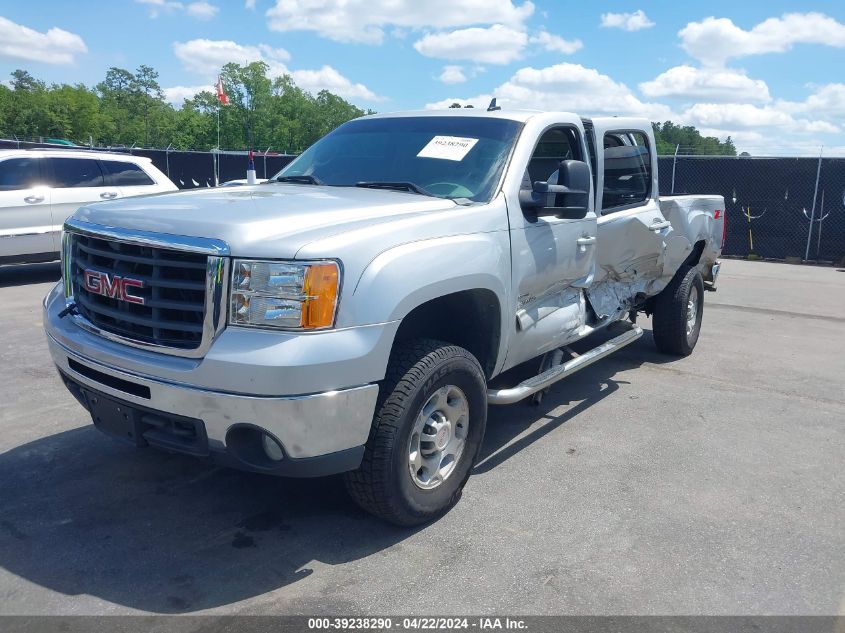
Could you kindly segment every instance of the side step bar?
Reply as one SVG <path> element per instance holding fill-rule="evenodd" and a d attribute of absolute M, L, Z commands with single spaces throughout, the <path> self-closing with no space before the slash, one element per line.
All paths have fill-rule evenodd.
<path fill-rule="evenodd" d="M 632 343 L 643 335 L 643 331 L 639 326 L 633 325 L 629 329 L 612 339 L 560 365 L 555 366 L 538 375 L 532 377 L 511 388 L 494 390 L 488 390 L 488 403 L 496 405 L 512 404 L 543 390 L 560 380 L 588 366 L 594 362 Z"/>

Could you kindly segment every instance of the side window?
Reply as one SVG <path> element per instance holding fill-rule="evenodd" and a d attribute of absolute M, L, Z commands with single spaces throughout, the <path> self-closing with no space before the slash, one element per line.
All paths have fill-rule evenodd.
<path fill-rule="evenodd" d="M 538 181 L 548 181 L 551 176 L 556 173 L 560 162 L 571 159 L 581 160 L 581 150 L 576 131 L 572 128 L 562 128 L 549 129 L 540 138 L 529 161 L 528 172 L 531 183 Z"/>
<path fill-rule="evenodd" d="M 52 185 L 57 188 L 96 187 L 105 186 L 103 175 L 97 160 L 84 158 L 65 158 L 51 157 L 46 159 L 52 171 Z"/>
<path fill-rule="evenodd" d="M 617 132 L 606 134 L 604 140 L 604 181 L 602 197 L 602 205 L 603 213 L 609 213 L 621 207 L 626 207 L 644 202 L 650 197 L 651 187 L 651 165 L 647 137 L 642 132 Z"/>
<path fill-rule="evenodd" d="M 38 158 L 11 158 L 0 162 L 0 191 L 7 191 L 27 189 L 37 185 L 40 181 L 39 172 Z"/>
<path fill-rule="evenodd" d="M 154 185 L 155 183 L 145 171 L 135 163 L 119 161 L 101 161 L 110 183 L 115 186 L 135 186 Z"/>

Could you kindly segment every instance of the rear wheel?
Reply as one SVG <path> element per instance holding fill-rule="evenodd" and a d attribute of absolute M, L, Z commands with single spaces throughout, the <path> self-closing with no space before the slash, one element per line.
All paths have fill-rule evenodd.
<path fill-rule="evenodd" d="M 346 486 L 354 500 L 365 510 L 395 524 L 408 526 L 426 522 L 444 513 L 457 502 L 477 457 L 484 434 L 487 410 L 485 376 L 476 358 L 464 348 L 433 340 L 422 339 L 398 344 L 391 356 L 386 376 L 381 386 L 379 402 L 361 466 L 356 470 L 345 475 Z"/>
<path fill-rule="evenodd" d="M 702 277 L 696 268 L 684 266 L 676 274 L 672 281 L 656 298 L 653 319 L 653 335 L 656 346 L 663 353 L 685 356 L 691 354 L 698 340 L 702 321 L 704 289 Z"/>

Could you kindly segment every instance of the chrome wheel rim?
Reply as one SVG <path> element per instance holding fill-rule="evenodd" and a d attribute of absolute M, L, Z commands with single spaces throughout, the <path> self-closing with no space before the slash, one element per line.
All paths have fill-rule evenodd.
<path fill-rule="evenodd" d="M 693 286 L 690 292 L 687 306 L 686 333 L 688 337 L 691 335 L 695 328 L 697 322 L 697 318 L 699 298 L 699 291 L 697 287 Z"/>
<path fill-rule="evenodd" d="M 458 386 L 446 385 L 433 393 L 422 407 L 417 417 L 409 440 L 408 451 L 408 459 L 410 475 L 415 485 L 426 490 L 436 488 L 449 478 L 454 471 L 465 449 L 469 423 L 469 406 L 465 394 Z"/>

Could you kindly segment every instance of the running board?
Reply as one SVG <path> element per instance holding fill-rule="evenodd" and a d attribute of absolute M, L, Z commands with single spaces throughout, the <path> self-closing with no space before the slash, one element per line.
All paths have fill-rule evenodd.
<path fill-rule="evenodd" d="M 639 326 L 633 325 L 628 330 L 608 341 L 560 365 L 555 366 L 538 375 L 532 377 L 511 388 L 494 390 L 488 390 L 488 403 L 496 405 L 512 404 L 543 390 L 560 380 L 582 369 L 637 340 L 642 336 L 643 331 Z"/>

